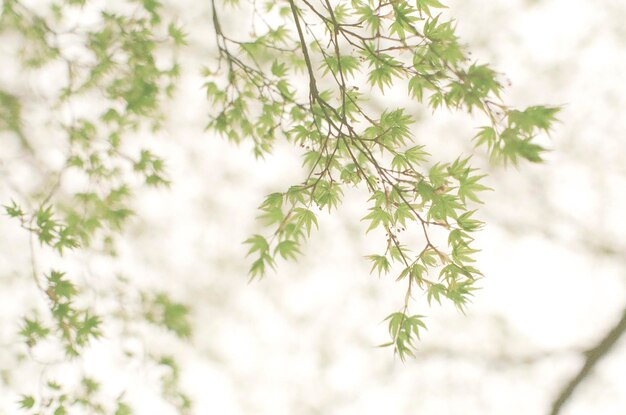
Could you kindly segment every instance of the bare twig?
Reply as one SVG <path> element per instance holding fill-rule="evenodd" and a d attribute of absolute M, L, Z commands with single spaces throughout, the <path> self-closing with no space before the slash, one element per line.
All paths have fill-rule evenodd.
<path fill-rule="evenodd" d="M 607 355 L 626 331 L 626 309 L 624 309 L 621 319 L 594 347 L 585 352 L 586 359 L 584 364 L 576 375 L 570 381 L 566 383 L 553 403 L 549 415 L 558 415 L 571 397 L 576 388 L 590 375 L 593 369 L 600 360 Z"/>

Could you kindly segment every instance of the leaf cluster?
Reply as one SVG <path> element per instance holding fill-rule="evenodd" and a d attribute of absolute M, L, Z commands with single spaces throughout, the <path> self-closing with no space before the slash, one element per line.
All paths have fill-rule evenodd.
<path fill-rule="evenodd" d="M 260 206 L 260 222 L 272 230 L 266 235 L 257 234 L 245 241 L 253 258 L 250 278 L 263 277 L 280 259 L 295 260 L 302 251 L 302 244 L 317 223 L 316 209 L 337 209 L 346 186 L 366 188 L 370 196 L 365 231 L 384 235 L 384 251 L 366 257 L 371 263 L 371 272 L 381 275 L 393 273 L 408 285 L 401 311 L 389 316 L 390 332 L 395 351 L 404 359 L 414 347 L 421 320 L 407 313 L 409 301 L 419 288 L 430 302 L 447 299 L 463 312 L 482 275 L 475 265 L 474 233 L 484 225 L 476 216 L 476 205 L 481 203 L 481 192 L 488 190 L 484 174 L 472 167 L 470 157 L 460 157 L 451 162 L 431 160 L 428 150 L 412 133 L 414 118 L 404 107 L 373 110 L 367 103 L 378 93 L 403 89 L 407 97 L 434 111 L 445 109 L 482 114 L 485 124 L 475 138 L 476 145 L 485 148 L 492 159 L 516 164 L 522 159 L 537 163 L 545 149 L 535 141 L 537 135 L 549 132 L 559 108 L 536 105 L 522 110 L 509 107 L 500 99 L 503 86 L 498 73 L 487 64 L 473 61 L 456 34 L 456 24 L 440 12 L 447 7 L 437 0 L 375 2 L 370 0 L 331 1 L 288 0 L 289 8 L 274 1 L 267 2 L 266 12 L 279 8 L 278 17 L 254 29 L 250 39 L 233 39 L 218 23 L 214 24 L 219 63 L 207 72 L 206 93 L 215 110 L 207 127 L 237 142 L 250 138 L 256 156 L 263 156 L 280 137 L 302 148 L 305 179 L 285 191 L 270 194 Z M 436 246 L 431 235 L 434 229 L 448 233 L 447 246 Z M 407 246 L 405 235 L 421 234 L 422 246 Z M 219 23 L 220 11 L 213 0 L 214 21 Z M 303 82 L 294 82 L 300 76 Z"/>

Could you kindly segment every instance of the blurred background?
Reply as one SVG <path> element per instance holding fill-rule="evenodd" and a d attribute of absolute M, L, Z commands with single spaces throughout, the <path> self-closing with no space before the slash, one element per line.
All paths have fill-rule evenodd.
<path fill-rule="evenodd" d="M 321 214 L 319 226 L 297 263 L 283 263 L 266 279 L 248 284 L 246 250 L 241 241 L 259 230 L 256 208 L 266 194 L 284 189 L 302 175 L 300 153 L 288 144 L 278 144 L 271 155 L 257 161 L 245 142 L 238 146 L 203 132 L 209 109 L 198 68 L 215 58 L 209 3 L 187 0 L 166 5 L 189 33 L 190 51 L 181 57 L 185 69 L 164 130 L 150 138 L 153 151 L 166 157 L 171 189 L 143 190 L 136 195 L 133 219 L 114 260 L 97 255 L 69 259 L 78 272 L 89 274 L 93 285 L 109 286 L 121 274 L 138 286 L 165 290 L 192 309 L 193 336 L 188 343 L 146 333 L 143 349 L 180 356 L 180 381 L 199 414 L 509 414 L 548 414 L 561 392 L 582 368 L 589 354 L 623 318 L 626 302 L 626 25 L 626 2 L 618 0 L 489 0 L 450 0 L 445 14 L 458 20 L 458 34 L 479 62 L 488 62 L 511 82 L 502 99 L 514 107 L 542 104 L 563 106 L 543 164 L 504 168 L 492 165 L 477 151 L 474 164 L 488 170 L 490 191 L 479 214 L 488 225 L 477 236 L 480 269 L 486 276 L 465 316 L 448 304 L 430 307 L 419 295 L 412 309 L 429 317 L 417 357 L 403 362 L 377 345 L 387 341 L 387 325 L 381 320 L 399 307 L 405 288 L 390 278 L 371 277 L 364 256 L 381 249 L 384 239 L 373 232 L 365 236 L 366 192 L 355 190 L 345 193 L 343 206 L 331 215 Z M 104 392 L 116 397 L 122 389 L 138 414 L 177 413 L 150 386 L 159 373 L 124 363 L 119 343 L 127 350 L 138 346 L 106 337 L 90 348 L 80 369 L 63 366 L 47 369 L 61 376 L 81 369 L 103 378 Z M 572 392 L 560 414 L 626 414 L 626 342 L 623 327 L 614 346 Z M 6 217 L 0 218 L 0 337 L 10 339 L 15 320 L 35 295 L 23 275 L 29 266 L 27 237 Z M 416 117 L 415 138 L 428 147 L 435 160 L 474 154 L 470 139 L 480 122 L 464 114 L 442 111 L 432 115 L 428 109 L 407 101 L 407 108 Z M 32 383 L 38 368 L 12 372 L 10 385 L 0 386 L 0 413 L 16 414 L 16 400 Z M 26 89 L 37 92 L 41 85 L 22 79 L 10 68 L 2 68 L 1 85 L 18 82 Z M 3 161 L 1 174 L 27 184 L 29 171 L 7 172 L 10 165 Z M 18 367 L 8 349 L 0 353 L 0 369 Z M 224 30 L 236 37 L 242 26 L 232 14 Z M 11 199 L 11 188 L 2 183 L 2 204 Z M 3 44 L 2 53 L 9 53 L 11 45 Z"/>

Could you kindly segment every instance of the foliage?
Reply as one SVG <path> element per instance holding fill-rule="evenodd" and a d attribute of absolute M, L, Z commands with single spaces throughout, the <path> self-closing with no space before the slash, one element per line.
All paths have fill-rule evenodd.
<path fill-rule="evenodd" d="M 180 70 L 176 54 L 185 43 L 184 34 L 178 26 L 168 20 L 162 4 L 155 0 L 132 1 L 103 8 L 88 1 L 56 1 L 35 9 L 20 1 L 3 1 L 0 19 L 0 35 L 15 48 L 17 62 L 26 77 L 35 79 L 50 72 L 58 80 L 43 99 L 47 118 L 39 122 L 46 127 L 46 141 L 39 140 L 32 127 L 33 117 L 29 112 L 40 103 L 28 95 L 28 89 L 15 84 L 0 84 L 0 132 L 16 138 L 19 148 L 6 154 L 2 161 L 19 160 L 30 167 L 32 188 L 11 187 L 12 173 L 3 171 L 3 184 L 11 189 L 10 199 L 3 200 L 5 213 L 29 234 L 32 278 L 40 293 L 40 301 L 22 320 L 18 333 L 23 343 L 15 352 L 18 359 L 36 362 L 46 368 L 62 362 L 80 362 L 86 349 L 101 337 L 141 338 L 146 331 L 136 324 L 154 325 L 163 327 L 184 340 L 191 335 L 187 307 L 175 302 L 165 293 L 140 292 L 119 277 L 97 296 L 114 306 L 99 309 L 88 300 L 96 289 L 65 270 L 47 267 L 42 258 L 52 249 L 59 257 L 81 252 L 115 256 L 116 240 L 133 214 L 132 205 L 133 189 L 142 186 L 168 186 L 165 161 L 136 139 L 138 131 L 159 131 L 163 120 L 162 103 L 173 95 Z M 65 414 L 79 408 L 88 413 L 131 414 L 132 409 L 122 396 L 112 397 L 100 393 L 98 380 L 87 377 L 78 383 L 84 386 L 61 385 L 54 376 L 43 371 L 40 383 L 45 386 L 24 395 L 18 404 L 29 414 Z M 146 366 L 164 368 L 171 373 L 162 379 L 164 397 L 182 412 L 189 408 L 189 400 L 179 391 L 177 361 L 146 352 Z M 63 154 L 62 163 L 52 164 L 43 160 L 50 151 Z M 67 179 L 86 184 L 75 191 L 68 191 L 61 184 Z M 97 16 L 90 22 L 76 21 L 76 16 L 87 16 Z"/>
<path fill-rule="evenodd" d="M 483 114 L 487 123 L 474 138 L 476 145 L 486 149 L 494 161 L 517 164 L 521 160 L 539 162 L 545 149 L 534 141 L 536 135 L 547 132 L 559 108 L 535 106 L 522 110 L 507 107 L 500 99 L 502 85 L 491 66 L 472 61 L 455 33 L 455 22 L 442 16 L 443 3 L 431 0 L 379 2 L 364 1 L 314 2 L 289 0 L 288 4 L 268 1 L 264 12 L 277 12 L 278 17 L 254 30 L 250 39 L 235 39 L 222 30 L 215 1 L 213 5 L 219 60 L 216 66 L 206 70 L 207 80 L 205 86 L 208 99 L 216 106 L 207 127 L 233 141 L 252 138 L 256 156 L 263 157 L 280 137 L 305 149 L 302 166 L 307 170 L 304 180 L 279 193 L 270 194 L 260 206 L 262 223 L 272 229 L 268 235 L 256 235 L 245 241 L 253 258 L 249 276 L 256 279 L 275 267 L 277 258 L 294 259 L 302 252 L 300 246 L 309 236 L 313 224 L 317 227 L 316 211 L 336 209 L 346 187 L 364 187 L 370 194 L 368 212 L 363 218 L 367 232 L 378 230 L 386 238 L 384 251 L 366 257 L 372 264 L 371 270 L 379 275 L 393 273 L 408 286 L 401 311 L 388 316 L 392 346 L 402 359 L 414 352 L 419 318 L 408 314 L 409 301 L 417 288 L 425 292 L 429 300 L 446 298 L 463 311 L 482 275 L 474 265 L 473 234 L 484 225 L 474 216 L 481 192 L 490 189 L 482 182 L 485 176 L 471 166 L 469 157 L 446 162 L 431 159 L 427 149 L 412 136 L 413 117 L 406 108 L 385 108 L 375 112 L 367 103 L 379 93 L 402 88 L 409 97 L 435 111 L 443 108 Z M 437 228 L 448 234 L 446 247 L 436 245 L 431 234 Z M 422 246 L 408 246 L 402 236 L 422 232 Z"/>
<path fill-rule="evenodd" d="M 471 61 L 466 48 L 455 35 L 455 23 L 444 16 L 444 4 L 436 0 L 374 2 L 361 0 L 265 2 L 261 11 L 255 1 L 243 6 L 236 0 L 221 5 L 212 0 L 211 5 L 218 59 L 204 67 L 206 97 L 214 110 L 206 127 L 234 142 L 251 141 L 255 156 L 264 157 L 281 138 L 303 149 L 304 179 L 281 192 L 272 193 L 261 203 L 259 219 L 270 231 L 246 239 L 251 259 L 250 278 L 261 278 L 281 260 L 297 260 L 304 242 L 318 226 L 318 212 L 338 209 L 346 187 L 361 187 L 369 193 L 369 203 L 362 217 L 366 233 L 384 234 L 384 250 L 366 257 L 374 274 L 392 274 L 407 287 L 401 309 L 387 316 L 391 346 L 401 359 L 414 354 L 424 317 L 409 312 L 410 300 L 420 289 L 430 302 L 447 299 L 463 312 L 482 274 L 475 266 L 474 233 L 484 225 L 475 215 L 486 176 L 471 166 L 470 157 L 447 161 L 434 160 L 412 134 L 413 114 L 405 107 L 386 107 L 379 110 L 368 104 L 380 93 L 403 90 L 412 100 L 435 111 L 445 108 L 481 115 L 485 121 L 473 140 L 496 161 L 517 164 L 523 160 L 539 162 L 545 149 L 536 143 L 535 136 L 548 132 L 559 108 L 538 106 L 515 110 L 500 101 L 502 86 L 497 73 L 488 65 Z M 107 294 L 117 306 L 101 311 L 85 300 L 86 286 L 68 271 L 50 267 L 42 272 L 37 268 L 36 253 L 53 251 L 59 257 L 83 251 L 116 256 L 116 240 L 133 214 L 132 195 L 139 186 L 168 187 L 165 161 L 138 139 L 138 132 L 159 131 L 165 118 L 163 104 L 173 96 L 181 69 L 177 56 L 188 40 L 182 27 L 168 19 L 167 7 L 158 0 L 129 0 L 100 6 L 84 0 L 54 1 L 36 10 L 17 0 L 5 0 L 0 18 L 0 36 L 11 37 L 21 71 L 33 77 L 52 71 L 59 83 L 46 95 L 48 142 L 42 143 L 26 129 L 32 102 L 17 89 L 0 84 L 0 132 L 13 136 L 18 145 L 16 159 L 25 160 L 39 176 L 26 191 L 14 186 L 4 202 L 4 212 L 29 235 L 33 282 L 41 294 L 41 306 L 23 318 L 19 332 L 25 353 L 34 358 L 45 343 L 61 346 L 63 359 L 79 361 L 84 350 L 108 330 L 106 321 L 115 321 L 126 336 L 141 336 L 141 330 L 131 328 L 140 314 L 144 324 L 158 326 L 184 341 L 192 336 L 188 307 L 173 300 L 167 292 L 134 292 L 122 277 Z M 74 392 L 48 378 L 38 395 L 25 394 L 18 403 L 26 412 L 64 414 L 72 407 L 82 407 L 91 413 L 130 414 L 132 408 L 120 398 L 112 405 L 99 403 L 99 381 L 85 376 Z M 179 369 L 174 357 L 151 355 L 151 364 L 167 368 L 162 393 L 181 413 L 190 410 L 191 400 L 178 390 Z M 252 8 L 252 34 L 237 39 L 228 34 L 221 13 L 237 7 Z M 42 150 L 62 152 L 62 164 L 42 163 Z M 60 183 L 68 176 L 87 183 L 77 191 L 67 191 Z M 432 232 L 446 233 L 447 247 L 436 244 Z M 408 236 L 420 234 L 421 245 L 407 243 Z M 75 20 L 80 14 L 95 16 L 90 23 Z M 67 44 L 81 45 L 78 54 Z"/>

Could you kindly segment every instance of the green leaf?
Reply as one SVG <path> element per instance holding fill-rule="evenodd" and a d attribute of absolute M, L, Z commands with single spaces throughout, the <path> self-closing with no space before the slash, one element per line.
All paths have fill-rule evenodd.
<path fill-rule="evenodd" d="M 477 193 L 483 191 L 494 190 L 490 188 L 481 184 L 480 185 L 480 180 L 487 176 L 485 175 L 478 175 L 470 176 L 470 170 L 468 169 L 459 179 L 458 195 L 462 202 L 465 203 L 467 198 L 468 199 L 478 203 L 482 203 L 482 201 L 478 198 Z"/>
<path fill-rule="evenodd" d="M 57 271 L 52 270 L 47 278 L 49 285 L 49 290 L 51 290 L 54 295 L 55 299 L 60 298 L 70 299 L 79 292 L 78 291 L 73 283 L 65 278 L 65 273 Z"/>
<path fill-rule="evenodd" d="M 117 405 L 116 411 L 115 411 L 114 415 L 132 415 L 132 411 L 130 407 L 126 404 L 122 402 L 118 402 Z"/>
<path fill-rule="evenodd" d="M 519 129 L 527 134 L 532 134 L 535 129 L 541 130 L 548 132 L 551 126 L 556 119 L 556 115 L 561 109 L 557 107 L 535 106 L 530 106 L 523 111 L 511 110 L 507 113 L 509 126 Z"/>
<path fill-rule="evenodd" d="M 491 150 L 495 146 L 496 140 L 496 133 L 493 127 L 481 127 L 479 131 L 474 138 L 476 142 L 476 146 L 485 145 Z"/>
<path fill-rule="evenodd" d="M 77 323 L 76 338 L 76 344 L 83 346 L 87 344 L 91 338 L 97 338 L 101 337 L 102 333 L 100 327 L 102 322 L 99 316 L 90 314 L 89 310 L 82 313 L 83 315 L 82 321 Z"/>
<path fill-rule="evenodd" d="M 287 67 L 285 63 L 283 62 L 274 61 L 272 64 L 271 71 L 274 76 L 282 78 L 287 74 Z"/>
<path fill-rule="evenodd" d="M 430 9 L 431 8 L 447 8 L 447 7 L 437 0 L 416 0 L 416 6 L 418 11 L 421 12 L 425 13 L 426 15 L 430 17 L 431 16 Z"/>
<path fill-rule="evenodd" d="M 338 183 L 334 182 L 329 182 L 324 180 L 320 180 L 315 188 L 313 195 L 313 200 L 317 203 L 320 208 L 328 207 L 329 211 L 337 206 L 343 193 Z"/>
<path fill-rule="evenodd" d="M 333 55 L 325 58 L 323 68 L 324 66 L 323 76 L 330 72 L 334 74 L 339 74 L 339 69 L 341 68 L 342 73 L 349 76 L 353 77 L 359 71 L 360 63 L 359 59 L 355 56 L 349 55 L 341 55 L 340 59 Z"/>
<path fill-rule="evenodd" d="M 482 65 L 472 64 L 467 71 L 466 78 L 471 85 L 471 89 L 472 95 L 476 95 L 480 98 L 485 98 L 491 93 L 498 97 L 502 87 L 496 78 L 496 73 L 487 65 Z M 475 102 L 478 106 L 482 106 L 479 101 Z M 471 105 L 469 101 L 468 106 L 471 110 Z"/>
<path fill-rule="evenodd" d="M 268 195 L 264 201 L 259 207 L 259 209 L 263 210 L 280 209 L 283 203 L 283 194 L 281 193 L 273 193 L 269 195 Z"/>
<path fill-rule="evenodd" d="M 411 166 L 410 165 L 405 155 L 399 153 L 394 156 L 394 157 L 391 162 L 391 165 L 392 169 L 397 170 L 395 171 L 401 172 L 409 168 Z"/>
<path fill-rule="evenodd" d="M 463 209 L 463 207 L 458 201 L 458 197 L 448 194 L 440 195 L 433 200 L 432 204 L 428 212 L 428 217 L 433 219 L 442 221 L 447 222 L 447 218 L 457 218 L 457 210 Z"/>
<path fill-rule="evenodd" d="M 468 244 L 464 243 L 459 243 L 454 246 L 451 253 L 452 259 L 459 264 L 472 263 L 476 261 L 472 257 L 472 255 L 480 251 L 475 249 L 470 248 Z"/>
<path fill-rule="evenodd" d="M 435 299 L 440 305 L 441 303 L 441 296 L 446 294 L 446 287 L 442 284 L 433 284 L 429 286 L 427 294 L 427 300 L 429 305 L 431 305 L 432 299 Z"/>
<path fill-rule="evenodd" d="M 305 188 L 302 186 L 292 186 L 286 191 L 285 195 L 288 201 L 293 205 L 297 204 L 295 203 L 305 204 L 305 200 L 304 198 L 307 193 Z"/>
<path fill-rule="evenodd" d="M 413 212 L 413 207 L 405 203 L 401 203 L 396 210 L 394 216 L 395 222 L 400 224 L 406 227 L 407 223 L 405 222 L 408 220 L 412 221 L 416 219 Z"/>
<path fill-rule="evenodd" d="M 414 341 L 420 337 L 420 330 L 426 328 L 422 315 L 415 315 L 409 316 L 402 312 L 396 312 L 388 316 L 384 321 L 389 321 L 389 333 L 393 341 L 380 346 L 384 347 L 393 345 L 395 351 L 403 362 L 407 356 L 413 357 L 416 347 Z"/>
<path fill-rule="evenodd" d="M 264 257 L 261 257 L 253 262 L 249 271 L 250 278 L 253 279 L 256 277 L 263 277 L 265 274 L 265 261 Z"/>
<path fill-rule="evenodd" d="M 295 260 L 299 254 L 301 254 L 298 248 L 298 242 L 291 240 L 285 240 L 278 243 L 275 249 L 275 253 L 278 253 L 284 259 L 291 259 Z"/>
<path fill-rule="evenodd" d="M 438 163 L 430 168 L 428 175 L 430 180 L 430 181 L 434 187 L 438 187 L 443 186 L 447 183 L 447 179 L 448 175 L 446 171 L 446 166 Z"/>
<path fill-rule="evenodd" d="M 456 35 L 455 37 L 453 22 L 451 21 L 439 23 L 439 16 L 434 17 L 436 18 L 428 19 L 425 24 L 423 31 L 425 36 L 435 43 L 441 43 L 452 42 L 456 41 Z"/>
<path fill-rule="evenodd" d="M 295 208 L 294 211 L 294 218 L 299 226 L 302 225 L 306 228 L 307 236 L 311 236 L 310 235 L 311 230 L 313 223 L 318 230 L 319 228 L 316 215 L 308 209 L 302 208 Z"/>
<path fill-rule="evenodd" d="M 177 46 L 183 46 L 187 45 L 186 37 L 187 35 L 183 32 L 181 28 L 177 27 L 172 23 L 170 23 L 168 27 L 168 33 L 172 38 L 174 42 Z"/>
<path fill-rule="evenodd" d="M 253 253 L 258 251 L 261 256 L 269 252 L 269 245 L 266 239 L 261 235 L 256 234 L 244 241 L 244 244 L 250 244 L 251 246 L 247 254 L 247 256 Z"/>
<path fill-rule="evenodd" d="M 405 151 L 405 155 L 406 159 L 413 163 L 418 164 L 422 162 L 426 162 L 430 154 L 424 150 L 424 146 L 420 145 L 412 147 Z"/>
<path fill-rule="evenodd" d="M 319 152 L 312 150 L 304 154 L 303 158 L 304 158 L 303 164 L 302 165 L 308 167 L 306 168 L 312 169 L 318 164 L 324 164 L 324 159 Z"/>
<path fill-rule="evenodd" d="M 19 218 L 24 217 L 25 214 L 20 207 L 15 201 L 11 200 L 11 206 L 8 206 L 4 205 L 5 210 L 7 215 L 13 218 Z"/>
<path fill-rule="evenodd" d="M 506 160 L 510 160 L 513 164 L 517 164 L 518 156 L 533 162 L 542 162 L 541 154 L 547 150 L 539 145 L 532 143 L 530 138 L 521 138 L 517 133 L 517 131 L 510 128 L 508 128 L 500 134 L 505 145 L 502 149 L 502 154 Z"/>
<path fill-rule="evenodd" d="M 437 255 L 435 251 L 431 248 L 428 248 L 430 249 L 426 249 L 421 255 L 420 258 L 424 265 L 428 267 L 433 267 L 437 265 L 437 258 L 436 260 Z"/>
<path fill-rule="evenodd" d="M 390 268 L 390 264 L 386 256 L 376 255 L 370 255 L 365 257 L 372 262 L 372 267 L 370 271 L 370 274 L 377 271 L 379 277 L 382 273 L 387 274 Z"/>
<path fill-rule="evenodd" d="M 379 207 L 375 207 L 370 209 L 370 213 L 360 220 L 370 220 L 370 224 L 366 232 L 367 233 L 372 230 L 381 225 L 386 226 L 391 222 L 391 215 L 387 212 L 383 210 Z"/>
<path fill-rule="evenodd" d="M 371 8 L 367 5 L 363 5 L 356 8 L 356 14 L 360 17 L 359 20 L 364 21 L 370 29 L 371 33 L 375 33 L 379 31 L 381 27 L 381 19 L 375 10 Z"/>
<path fill-rule="evenodd" d="M 394 22 L 390 26 L 389 31 L 390 35 L 397 34 L 399 39 L 405 39 L 405 31 L 413 32 L 413 23 L 419 19 L 415 16 L 411 15 L 415 10 L 406 3 L 402 2 L 397 2 L 392 4 L 394 12 Z"/>
<path fill-rule="evenodd" d="M 146 318 L 151 322 L 162 326 L 176 335 L 181 338 L 187 338 L 191 336 L 192 330 L 191 322 L 189 320 L 189 310 L 187 306 L 181 303 L 173 301 L 166 292 L 160 292 L 151 300 L 146 305 Z M 98 326 L 99 322 L 91 318 L 86 320 L 85 330 L 92 333 L 94 328 Z M 93 328 L 87 329 L 88 325 Z"/>
<path fill-rule="evenodd" d="M 409 94 L 414 98 L 420 102 L 424 101 L 423 100 L 424 94 L 424 89 L 429 87 L 429 83 L 427 79 L 420 75 L 414 75 L 409 81 L 408 86 Z"/>
<path fill-rule="evenodd" d="M 281 209 L 277 207 L 270 207 L 263 210 L 263 214 L 259 215 L 258 218 L 265 226 L 269 226 L 275 224 L 281 223 L 284 218 L 284 215 Z"/>
<path fill-rule="evenodd" d="M 427 268 L 420 264 L 415 264 L 411 266 L 410 271 L 410 275 L 411 277 L 416 283 L 421 284 L 423 280 L 423 275 L 427 273 Z"/>
<path fill-rule="evenodd" d="M 477 210 L 473 210 L 464 213 L 457 218 L 456 220 L 458 224 L 462 229 L 466 231 L 471 232 L 478 230 L 483 226 L 483 222 L 471 218 L 476 211 Z"/>
<path fill-rule="evenodd" d="M 35 399 L 32 396 L 28 395 L 22 395 L 21 399 L 18 402 L 20 406 L 20 408 L 25 409 L 32 409 L 35 403 Z"/>

